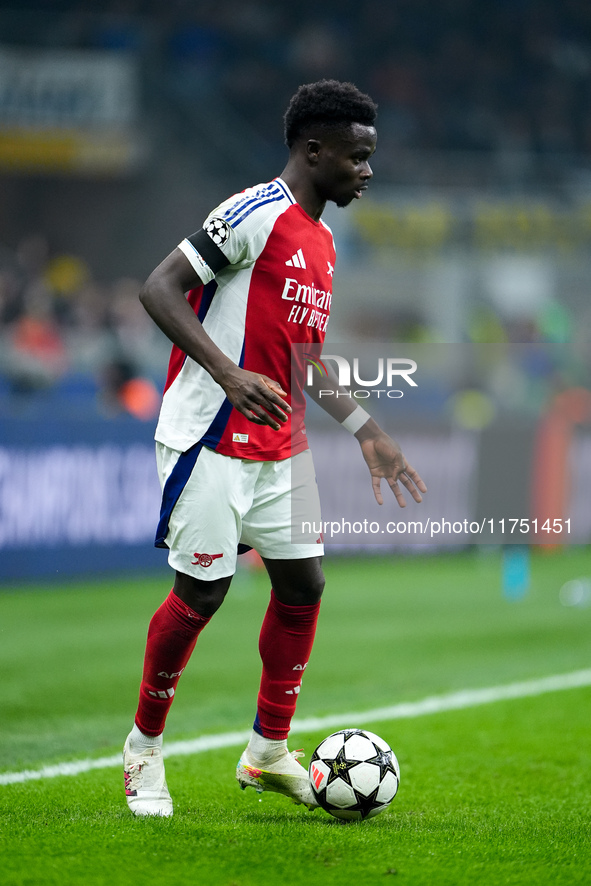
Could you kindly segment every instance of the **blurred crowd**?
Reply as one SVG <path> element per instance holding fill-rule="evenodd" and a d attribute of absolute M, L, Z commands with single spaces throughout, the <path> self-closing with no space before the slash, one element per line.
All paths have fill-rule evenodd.
<path fill-rule="evenodd" d="M 370 0 L 362 4 L 344 0 L 294 4 L 241 0 L 222 4 L 199 3 L 190 15 L 188 4 L 177 3 L 178 12 L 188 16 L 173 23 L 168 42 L 171 64 L 183 89 L 190 90 L 205 78 L 263 127 L 271 104 L 279 113 L 295 82 L 329 76 L 354 80 L 369 91 L 379 104 L 380 149 L 402 146 L 432 150 L 504 150 L 546 152 L 591 152 L 591 8 L 587 0 L 495 0 L 486 4 L 478 0 Z"/>
<path fill-rule="evenodd" d="M 237 136 L 238 161 L 246 165 L 252 145 L 242 147 L 245 124 L 283 156 L 279 121 L 296 84 L 328 76 L 353 80 L 378 101 L 380 177 L 406 152 L 456 152 L 548 155 L 568 165 L 573 155 L 591 158 L 591 3 L 587 0 L 379 0 L 326 0 L 321 4 L 307 0 L 295 4 L 280 0 L 107 0 L 99 6 L 75 0 L 0 0 L 0 43 L 21 47 L 105 49 L 134 54 L 143 66 L 143 108 L 157 116 L 173 106 L 179 118 L 191 117 L 205 136 L 224 108 L 231 132 Z M 157 409 L 157 387 L 164 376 L 169 346 L 138 303 L 139 281 L 129 277 L 102 280 L 80 255 L 53 254 L 46 236 L 35 233 L 10 248 L 0 245 L 0 394 L 24 395 L 57 387 L 66 377 L 92 378 L 102 409 L 116 413 L 121 409 L 148 416 Z M 532 322 L 503 320 L 492 295 L 466 308 L 464 339 L 472 341 L 569 341 L 574 332 L 573 316 L 562 304 L 550 300 Z M 356 335 L 411 341 L 437 341 L 437 331 L 419 305 L 375 318 L 352 318 Z M 216 145 L 204 138 L 188 141 L 187 152 L 215 164 Z M 208 166 L 204 175 L 219 174 Z"/>
<path fill-rule="evenodd" d="M 36 234 L 23 239 L 14 250 L 0 246 L 0 378 L 7 394 L 13 398 L 23 398 L 58 387 L 69 378 L 68 394 L 72 392 L 72 379 L 78 379 L 81 392 L 96 396 L 103 411 L 109 414 L 127 411 L 145 418 L 152 417 L 158 408 L 159 394 L 151 378 L 160 378 L 166 364 L 168 346 L 142 307 L 138 298 L 140 282 L 127 277 L 105 284 L 94 278 L 89 267 L 80 257 L 73 255 L 51 255 L 46 236 Z"/>
<path fill-rule="evenodd" d="M 282 113 L 295 84 L 327 76 L 354 80 L 380 103 L 380 146 L 436 150 L 522 151 L 554 154 L 591 151 L 591 5 L 587 0 L 427 0 L 326 0 L 321 4 L 307 0 L 295 4 L 277 0 L 167 0 L 111 0 L 102 4 L 100 12 L 91 4 L 63 0 L 49 4 L 34 0 L 1 3 L 13 12 L 36 8 L 41 14 L 22 23 L 18 16 L 5 15 L 2 42 L 98 48 L 135 52 L 148 58 L 156 76 L 167 80 L 171 92 L 197 105 L 206 91 L 223 98 L 253 126 L 265 131 Z"/>

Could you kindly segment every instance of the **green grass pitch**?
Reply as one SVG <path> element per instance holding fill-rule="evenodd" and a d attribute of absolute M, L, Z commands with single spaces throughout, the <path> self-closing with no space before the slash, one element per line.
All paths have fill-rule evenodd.
<path fill-rule="evenodd" d="M 172 820 L 134 820 L 125 806 L 120 767 L 0 787 L 0 883 L 5 884 L 192 884 L 218 886 L 342 886 L 389 883 L 446 886 L 591 883 L 589 740 L 591 688 L 581 688 L 402 720 L 340 724 L 371 728 L 391 743 L 401 763 L 401 788 L 390 809 L 371 821 L 344 825 L 319 810 L 310 813 L 278 796 L 239 791 L 232 774 L 241 746 L 167 760 L 167 779 L 176 805 Z M 501 685 L 589 667 L 591 608 L 560 605 L 559 589 L 567 580 L 591 575 L 589 547 L 550 554 L 533 551 L 531 589 L 521 601 L 508 601 L 502 596 L 499 551 L 408 557 L 326 558 L 327 584 L 317 639 L 298 704 L 298 718 L 372 709 L 463 689 Z M 43 587 L 7 588 L 0 596 L 0 770 L 9 772 L 118 753 L 131 724 L 136 702 L 145 634 L 150 615 L 168 590 L 170 577 L 165 576 L 93 581 Z M 250 728 L 260 669 L 256 642 L 269 591 L 264 574 L 239 573 L 225 604 L 202 637 L 179 687 L 167 726 L 168 740 Z M 291 744 L 310 753 L 329 730 L 294 735 Z"/>

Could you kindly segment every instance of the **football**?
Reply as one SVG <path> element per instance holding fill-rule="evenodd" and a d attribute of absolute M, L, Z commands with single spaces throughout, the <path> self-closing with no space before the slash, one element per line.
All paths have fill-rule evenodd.
<path fill-rule="evenodd" d="M 313 752 L 309 766 L 309 775 L 311 787 L 320 806 L 336 818 L 347 820 L 360 820 L 373 817 L 386 809 L 396 795 L 400 779 L 400 772 L 397 758 L 387 742 L 372 732 L 360 729 L 343 729 L 328 736 Z"/>

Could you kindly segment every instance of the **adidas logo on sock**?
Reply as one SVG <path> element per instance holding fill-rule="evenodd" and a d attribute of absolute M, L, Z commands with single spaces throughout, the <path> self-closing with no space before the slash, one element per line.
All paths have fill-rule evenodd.
<path fill-rule="evenodd" d="M 149 695 L 155 698 L 164 699 L 171 698 L 174 696 L 175 692 L 174 688 L 168 688 L 170 689 L 156 691 L 148 690 Z"/>
<path fill-rule="evenodd" d="M 289 266 L 301 268 L 306 269 L 307 267 L 303 253 L 301 247 L 291 258 L 284 263 Z"/>

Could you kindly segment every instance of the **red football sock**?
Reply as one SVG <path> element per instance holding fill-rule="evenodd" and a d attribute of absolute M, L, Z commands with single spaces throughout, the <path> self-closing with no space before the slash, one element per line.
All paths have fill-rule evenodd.
<path fill-rule="evenodd" d="M 293 606 L 282 604 L 271 590 L 271 598 L 260 633 L 259 648 L 263 666 L 255 724 L 255 729 L 267 738 L 279 740 L 286 739 L 295 710 L 302 679 L 313 645 L 320 603 L 304 606 Z"/>
<path fill-rule="evenodd" d="M 210 619 L 200 615 L 182 601 L 172 590 L 169 595 L 153 616 L 149 626 L 138 708 L 135 719 L 136 726 L 146 735 L 157 736 L 163 732 L 166 718 L 174 697 L 174 693 L 180 677 L 192 653 L 199 635 Z"/>

